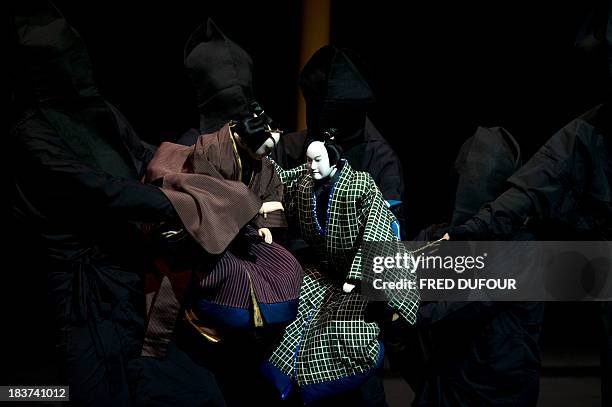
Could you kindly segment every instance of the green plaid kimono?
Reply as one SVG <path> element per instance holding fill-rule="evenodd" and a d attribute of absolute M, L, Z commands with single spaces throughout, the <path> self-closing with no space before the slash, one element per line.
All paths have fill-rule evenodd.
<path fill-rule="evenodd" d="M 274 382 L 283 396 L 287 396 L 293 382 L 300 387 L 304 401 L 310 401 L 360 385 L 382 363 L 383 351 L 382 343 L 378 340 L 379 328 L 376 322 L 365 322 L 364 317 L 367 300 L 359 293 L 343 293 L 341 285 L 347 278 L 362 280 L 362 242 L 398 242 L 391 226 L 396 219 L 387 206 L 380 192 L 369 173 L 356 171 L 345 161 L 336 182 L 331 189 L 326 221 L 320 225 L 317 220 L 314 193 L 314 183 L 305 165 L 286 171 L 275 164 L 284 188 L 284 203 L 286 215 L 297 220 L 304 240 L 320 253 L 314 265 L 305 265 L 297 318 L 286 329 L 280 344 L 273 352 L 264 369 L 265 374 Z M 415 323 L 419 300 L 418 292 L 405 290 L 387 298 L 389 305 L 410 323 Z M 413 276 L 397 271 L 399 279 Z M 327 267 L 319 267 L 322 262 Z"/>

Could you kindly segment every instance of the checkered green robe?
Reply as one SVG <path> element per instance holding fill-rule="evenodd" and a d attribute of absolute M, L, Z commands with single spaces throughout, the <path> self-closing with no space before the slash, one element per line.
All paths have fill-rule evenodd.
<path fill-rule="evenodd" d="M 391 225 L 396 219 L 388 208 L 378 188 L 368 173 L 353 170 L 345 161 L 340 174 L 332 189 L 328 210 L 328 218 L 325 225 L 318 225 L 313 194 L 314 183 L 305 165 L 289 170 L 284 170 L 275 164 L 284 188 L 284 203 L 286 215 L 297 219 L 303 239 L 320 252 L 320 256 L 313 261 L 329 263 L 327 268 L 305 265 L 305 274 L 301 289 L 297 319 L 287 327 L 280 345 L 274 351 L 268 362 L 302 387 L 370 374 L 382 360 L 382 347 L 378 340 L 379 328 L 377 324 L 364 322 L 364 312 L 368 301 L 359 293 L 345 294 L 340 285 L 348 278 L 362 280 L 361 260 L 361 243 L 365 241 L 380 242 L 398 242 Z M 419 299 L 418 292 L 405 290 L 400 293 L 392 294 L 387 298 L 389 305 L 411 324 L 415 322 Z M 397 278 L 414 277 L 399 271 Z"/>
<path fill-rule="evenodd" d="M 371 176 L 366 172 L 354 171 L 345 160 L 339 177 L 333 188 L 331 197 L 329 201 L 327 225 L 321 225 L 325 230 L 322 236 L 316 217 L 316 210 L 313 199 L 314 183 L 307 171 L 306 164 L 290 170 L 284 170 L 274 162 L 275 168 L 279 175 L 284 189 L 284 203 L 286 215 L 298 221 L 302 236 L 307 243 L 319 251 L 320 255 L 318 262 L 324 261 L 328 263 L 328 270 L 336 274 L 334 279 L 347 279 L 362 280 L 362 242 L 399 242 L 390 225 L 397 220 L 385 203 L 381 193 Z M 415 322 L 419 299 L 418 292 L 403 290 L 401 294 L 395 293 L 388 298 L 389 304 L 409 323 Z M 416 278 L 411 274 L 406 274 L 404 270 L 389 270 L 385 278 L 390 281 L 405 278 Z"/>

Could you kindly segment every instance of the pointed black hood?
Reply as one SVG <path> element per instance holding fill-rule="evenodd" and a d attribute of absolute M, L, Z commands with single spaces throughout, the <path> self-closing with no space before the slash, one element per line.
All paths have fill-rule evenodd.
<path fill-rule="evenodd" d="M 190 37 L 185 47 L 184 62 L 196 91 L 200 116 L 200 132 L 209 133 L 217 130 L 230 120 L 246 116 L 249 112 L 249 103 L 253 100 L 252 83 L 252 59 L 242 48 L 227 38 L 209 17 L 206 22 L 195 30 Z"/>
<path fill-rule="evenodd" d="M 70 100 L 75 98 L 84 97 L 99 96 L 93 79 L 90 60 L 85 46 L 80 36 L 67 22 L 61 13 L 50 2 L 42 0 L 27 0 L 13 3 L 17 41 L 17 55 L 23 67 L 24 72 L 20 72 L 22 86 L 27 87 L 30 94 L 39 102 L 45 102 L 59 100 Z"/>
<path fill-rule="evenodd" d="M 306 103 L 306 115 L 309 132 L 318 132 L 322 129 L 333 127 L 339 129 L 339 142 L 345 137 L 351 137 L 358 129 L 362 129 L 365 125 L 365 118 L 368 107 L 374 102 L 374 97 L 370 87 L 346 51 L 327 45 L 315 52 L 300 73 L 299 83 Z"/>
<path fill-rule="evenodd" d="M 506 180 L 519 169 L 522 163 L 520 148 L 517 142 L 508 131 L 500 127 L 485 128 L 480 126 L 474 135 L 463 144 L 456 159 L 454 169 L 457 180 L 457 186 L 454 210 L 451 225 L 461 225 L 478 212 L 481 206 L 496 199 L 507 187 Z"/>
<path fill-rule="evenodd" d="M 79 159 L 90 167 L 118 177 L 137 179 L 137 173 L 133 157 L 127 148 L 118 130 L 117 116 L 113 113 L 103 97 L 99 94 L 92 77 L 90 60 L 81 37 L 67 22 L 60 12 L 47 0 L 21 0 L 13 4 L 17 42 L 17 58 L 22 70 L 17 92 L 28 93 L 30 99 L 27 107 L 36 107 Z"/>

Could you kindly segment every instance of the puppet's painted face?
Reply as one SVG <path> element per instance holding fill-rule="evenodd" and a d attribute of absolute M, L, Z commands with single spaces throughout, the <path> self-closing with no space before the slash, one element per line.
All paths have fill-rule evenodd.
<path fill-rule="evenodd" d="M 315 180 L 320 180 L 328 177 L 332 175 L 336 168 L 335 166 L 330 165 L 329 157 L 327 151 L 323 142 L 319 141 L 314 141 L 309 146 L 306 153 L 308 170 L 311 176 Z"/>
<path fill-rule="evenodd" d="M 278 142 L 280 138 L 280 133 L 276 132 L 271 132 L 269 137 L 265 141 L 257 150 L 252 153 L 257 158 L 262 158 L 268 155 L 272 150 Z"/>
<path fill-rule="evenodd" d="M 271 132 L 262 145 L 258 149 L 254 151 L 248 146 L 243 141 L 239 134 L 235 134 L 237 143 L 243 148 L 254 158 L 259 160 L 268 155 L 272 150 L 278 142 L 280 138 L 280 132 Z"/>

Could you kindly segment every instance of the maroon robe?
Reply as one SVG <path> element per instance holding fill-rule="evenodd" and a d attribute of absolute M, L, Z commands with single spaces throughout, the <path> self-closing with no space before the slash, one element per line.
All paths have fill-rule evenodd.
<path fill-rule="evenodd" d="M 147 181 L 152 182 L 163 178 L 162 190 L 170 200 L 188 231 L 208 253 L 220 254 L 236 236 L 239 230 L 252 220 L 257 227 L 277 227 L 286 226 L 285 219 L 281 212 L 272 212 L 265 219 L 257 214 L 263 202 L 281 201 L 283 195 L 282 184 L 272 165 L 266 160 L 259 160 L 253 164 L 253 176 L 248 186 L 241 181 L 241 160 L 237 146 L 230 135 L 228 124 L 216 132 L 200 136 L 194 146 L 186 146 L 165 142 L 158 149 L 147 170 Z"/>
<path fill-rule="evenodd" d="M 146 181 L 160 183 L 162 191 L 172 203 L 187 231 L 208 254 L 217 255 L 197 270 L 198 287 L 195 291 L 196 296 L 202 296 L 197 304 L 206 304 L 200 314 L 210 312 L 206 319 L 217 325 L 228 322 L 214 316 L 215 311 L 220 307 L 243 312 L 252 308 L 254 324 L 271 322 L 272 317 L 265 317 L 268 308 L 297 300 L 303 271 L 296 259 L 281 246 L 257 241 L 256 230 L 263 227 L 278 227 L 287 225 L 282 211 L 270 213 L 264 219 L 258 212 L 263 202 L 281 201 L 283 193 L 281 182 L 269 160 L 253 160 L 250 164 L 252 176 L 247 185 L 242 180 L 242 162 L 248 157 L 235 142 L 229 131 L 229 126 L 225 125 L 217 132 L 200 136 L 194 146 L 185 146 L 172 143 L 162 143 L 147 169 Z M 164 261 L 162 280 L 146 290 L 149 294 L 148 306 L 149 322 L 143 353 L 149 355 L 160 355 L 160 345 L 168 344 L 181 304 L 186 278 L 191 278 L 191 274 L 170 265 L 171 259 Z M 246 260 L 231 245 L 239 235 L 251 242 L 244 253 L 250 260 Z M 258 303 L 267 304 L 260 311 Z"/>

